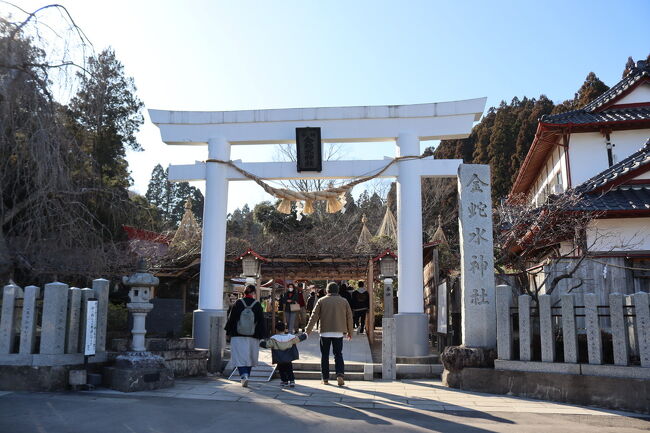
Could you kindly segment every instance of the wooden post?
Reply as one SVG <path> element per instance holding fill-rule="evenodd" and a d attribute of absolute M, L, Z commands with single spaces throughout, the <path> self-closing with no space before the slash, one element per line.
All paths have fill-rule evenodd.
<path fill-rule="evenodd" d="M 367 322 L 366 325 L 367 334 L 369 339 L 370 345 L 374 343 L 375 304 L 374 291 L 374 264 L 372 259 L 369 259 L 368 264 L 368 276 L 366 285 L 369 293 L 369 311 L 366 317 Z"/>

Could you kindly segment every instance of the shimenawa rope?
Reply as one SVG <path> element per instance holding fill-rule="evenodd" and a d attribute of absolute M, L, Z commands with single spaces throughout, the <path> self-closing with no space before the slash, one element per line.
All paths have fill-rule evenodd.
<path fill-rule="evenodd" d="M 361 177 L 341 186 L 333 187 L 320 191 L 295 191 L 284 188 L 274 188 L 266 183 L 259 177 L 239 167 L 231 161 L 210 158 L 204 162 L 208 163 L 212 162 L 227 165 L 233 168 L 244 176 L 254 181 L 260 186 L 269 194 L 282 200 L 276 209 L 280 212 L 287 214 L 291 214 L 291 203 L 295 201 L 297 202 L 304 201 L 300 214 L 309 214 L 313 213 L 313 201 L 324 200 L 327 202 L 326 212 L 330 213 L 334 213 L 341 210 L 346 203 L 345 197 L 345 193 L 357 185 L 376 178 L 382 174 L 390 167 L 397 162 L 412 159 L 421 159 L 427 157 L 423 155 L 421 156 L 402 156 L 394 158 L 384 167 L 375 174 Z"/>

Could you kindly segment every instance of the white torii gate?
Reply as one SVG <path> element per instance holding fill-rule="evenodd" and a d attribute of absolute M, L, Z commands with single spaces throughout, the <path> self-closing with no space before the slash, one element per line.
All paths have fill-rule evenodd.
<path fill-rule="evenodd" d="M 479 120 L 485 108 L 486 98 L 468 100 L 425 104 L 390 106 L 371 106 L 200 112 L 149 110 L 152 122 L 159 127 L 163 142 L 170 145 L 207 145 L 209 159 L 230 160 L 231 145 L 295 143 L 296 127 L 320 127 L 323 143 L 396 141 L 396 156 L 420 155 L 420 140 L 465 138 L 469 135 L 474 122 Z M 398 335 L 397 356 L 428 356 L 428 317 L 424 314 L 423 295 L 424 288 L 422 246 L 421 177 L 456 177 L 461 160 L 424 159 L 399 161 L 383 173 L 381 177 L 396 177 L 397 183 L 399 314 L 395 315 Z M 228 187 L 229 181 L 249 180 L 233 168 L 216 162 L 199 162 L 189 165 L 170 165 L 169 181 L 189 181 L 206 180 L 198 310 L 194 312 L 193 332 L 197 347 L 208 348 L 210 316 L 223 315 L 223 294 Z M 340 179 L 364 176 L 380 170 L 390 160 L 356 160 L 352 161 L 324 161 L 322 172 L 297 172 L 295 162 L 234 162 L 237 166 L 263 179 Z"/>

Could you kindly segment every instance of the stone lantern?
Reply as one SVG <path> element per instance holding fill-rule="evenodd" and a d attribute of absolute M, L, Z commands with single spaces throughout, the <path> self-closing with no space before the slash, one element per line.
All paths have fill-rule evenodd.
<path fill-rule="evenodd" d="M 124 352 L 116 357 L 114 365 L 103 369 L 109 388 L 124 392 L 141 391 L 169 387 L 174 385 L 174 372 L 166 366 L 163 357 L 159 355 L 146 350 L 145 341 L 145 322 L 146 316 L 153 308 L 153 304 L 149 302 L 153 295 L 154 289 L 159 283 L 159 279 L 146 271 L 146 263 L 142 258 L 138 263 L 136 272 L 128 277 L 123 277 L 122 281 L 125 286 L 130 287 L 129 296 L 131 302 L 126 305 L 133 318 L 132 341 L 132 351 Z"/>
<path fill-rule="evenodd" d="M 129 277 L 123 277 L 123 285 L 130 287 L 129 296 L 131 302 L 126 305 L 133 318 L 132 341 L 132 350 L 137 352 L 146 350 L 145 345 L 145 338 L 146 332 L 145 325 L 146 315 L 153 309 L 153 305 L 148 301 L 153 297 L 154 289 L 159 283 L 159 279 L 151 274 L 146 272 L 146 266 L 145 262 L 142 258 L 138 263 L 138 267 L 135 273 Z"/>

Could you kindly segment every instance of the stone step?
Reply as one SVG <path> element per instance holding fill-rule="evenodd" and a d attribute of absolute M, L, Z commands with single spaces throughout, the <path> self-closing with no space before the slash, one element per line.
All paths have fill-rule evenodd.
<path fill-rule="evenodd" d="M 431 354 L 426 356 L 414 357 L 397 357 L 396 360 L 398 364 L 439 364 L 439 354 Z"/>
<path fill-rule="evenodd" d="M 270 380 L 275 370 L 275 366 L 266 364 L 260 364 L 257 366 L 253 367 L 249 376 L 249 380 L 255 382 L 266 382 Z M 239 374 L 237 369 L 235 367 L 229 376 L 229 380 L 239 380 Z"/>
<path fill-rule="evenodd" d="M 444 367 L 440 364 L 397 364 L 397 375 L 399 379 L 416 378 L 440 378 Z M 297 378 L 299 373 L 304 374 L 306 379 L 320 379 L 320 364 L 307 362 L 294 362 L 294 371 Z M 345 363 L 346 378 L 349 375 L 354 375 L 354 380 L 363 380 L 364 364 L 360 363 Z M 372 364 L 373 370 L 373 377 L 377 379 L 381 378 L 381 364 Z M 335 365 L 330 363 L 330 372 L 335 371 Z"/>
<path fill-rule="evenodd" d="M 320 371 L 298 371 L 294 370 L 294 374 L 297 380 L 314 380 L 321 381 L 321 375 Z M 346 370 L 345 376 L 345 380 L 359 381 L 363 381 L 364 377 L 363 373 L 353 372 L 349 372 Z M 331 383 L 336 381 L 336 376 L 332 369 L 330 373 L 330 381 Z M 279 378 L 279 373 L 276 372 L 276 376 L 275 377 Z"/>
<path fill-rule="evenodd" d="M 294 371 L 315 371 L 320 372 L 320 363 L 316 362 L 307 362 L 293 361 L 293 367 Z M 354 372 L 363 373 L 364 369 L 364 363 L 359 363 L 345 362 L 345 372 Z M 335 363 L 330 363 L 330 371 L 334 371 L 335 367 Z"/>

